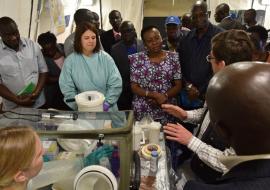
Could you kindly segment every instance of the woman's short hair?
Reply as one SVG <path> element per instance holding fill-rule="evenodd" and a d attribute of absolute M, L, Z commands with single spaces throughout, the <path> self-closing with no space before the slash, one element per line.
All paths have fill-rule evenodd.
<path fill-rule="evenodd" d="M 1 153 L 0 160 L 0 189 L 12 185 L 14 179 L 13 179 L 16 173 L 27 169 L 31 166 L 35 154 L 36 148 L 36 134 L 32 128 L 28 127 L 20 127 L 12 126 L 10 127 L 0 128 L 0 155 Z"/>
<path fill-rule="evenodd" d="M 245 61 L 251 61 L 254 48 L 253 44 L 249 36 L 245 31 L 239 30 L 227 30 L 229 31 L 222 32 L 217 34 L 212 40 L 212 51 L 215 58 L 219 61 L 224 61 L 226 65 L 228 65 L 236 62 Z"/>
<path fill-rule="evenodd" d="M 144 37 L 145 33 L 153 29 L 157 29 L 155 30 L 159 31 L 158 27 L 153 25 L 148 26 L 144 27 L 141 31 L 141 38 L 144 42 L 145 41 Z"/>
<path fill-rule="evenodd" d="M 81 22 L 76 28 L 74 42 L 74 51 L 77 53 L 82 53 L 82 49 L 81 38 L 84 32 L 87 32 L 85 31 L 89 30 L 95 33 L 96 35 L 96 46 L 93 51 L 95 53 L 99 51 L 100 49 L 100 41 L 96 27 L 92 24 L 88 22 Z"/>

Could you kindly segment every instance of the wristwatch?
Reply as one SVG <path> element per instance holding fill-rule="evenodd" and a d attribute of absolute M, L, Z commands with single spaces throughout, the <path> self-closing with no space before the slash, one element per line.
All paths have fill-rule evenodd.
<path fill-rule="evenodd" d="M 190 90 L 191 89 L 193 85 L 191 83 L 187 85 L 186 88 L 188 90 Z"/>

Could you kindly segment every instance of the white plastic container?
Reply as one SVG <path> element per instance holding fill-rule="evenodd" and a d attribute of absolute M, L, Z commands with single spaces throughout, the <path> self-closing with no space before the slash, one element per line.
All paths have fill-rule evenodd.
<path fill-rule="evenodd" d="M 81 93 L 75 96 L 75 100 L 78 106 L 78 111 L 85 112 L 102 112 L 103 110 L 103 103 L 105 99 L 104 95 L 101 93 L 97 91 L 88 91 Z"/>
<path fill-rule="evenodd" d="M 86 167 L 79 172 L 76 176 L 74 182 L 74 190 L 117 190 L 118 188 L 117 180 L 111 171 L 109 170 L 105 167 L 97 165 L 92 165 L 87 167 Z"/>
<path fill-rule="evenodd" d="M 154 144 L 159 144 L 160 132 L 161 124 L 158 122 L 152 122 L 149 129 L 149 143 Z"/>
<path fill-rule="evenodd" d="M 139 150 L 140 148 L 140 143 L 143 136 L 142 135 L 142 128 L 139 126 L 135 126 L 137 125 L 133 126 L 133 150 Z"/>

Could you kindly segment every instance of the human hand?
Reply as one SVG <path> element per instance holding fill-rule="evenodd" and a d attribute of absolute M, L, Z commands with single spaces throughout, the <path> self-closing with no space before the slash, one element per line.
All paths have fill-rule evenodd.
<path fill-rule="evenodd" d="M 170 104 L 162 104 L 161 106 L 165 112 L 166 112 L 182 120 L 185 120 L 187 117 L 187 112 L 183 109 L 181 107 Z"/>
<path fill-rule="evenodd" d="M 32 99 L 34 99 L 34 100 L 38 98 L 39 97 L 39 93 L 37 92 L 33 92 L 31 95 Z"/>
<path fill-rule="evenodd" d="M 179 143 L 184 145 L 188 145 L 193 135 L 191 135 L 193 134 L 181 125 L 179 124 L 175 125 L 177 124 L 168 123 L 165 127 L 164 125 L 164 132 L 166 135 L 166 139 L 178 142 Z"/>
<path fill-rule="evenodd" d="M 148 100 L 147 98 L 147 102 L 154 107 L 158 107 L 158 104 L 156 100 L 154 99 L 149 98 Z"/>
<path fill-rule="evenodd" d="M 34 100 L 30 94 L 27 95 L 20 95 L 16 97 L 16 99 L 15 103 L 19 105 L 28 107 L 33 105 L 35 102 L 35 98 Z"/>
<path fill-rule="evenodd" d="M 198 99 L 198 98 L 200 94 L 199 90 L 193 85 L 190 84 L 188 88 L 187 89 L 188 97 L 191 101 L 192 100 Z"/>
<path fill-rule="evenodd" d="M 156 92 L 152 92 L 153 96 L 152 94 L 154 100 L 156 101 L 158 105 L 160 105 L 166 102 L 167 100 L 167 96 L 164 94 Z"/>

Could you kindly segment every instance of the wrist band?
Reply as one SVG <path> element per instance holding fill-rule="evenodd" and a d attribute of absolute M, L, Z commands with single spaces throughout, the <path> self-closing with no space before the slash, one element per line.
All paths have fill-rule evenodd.
<path fill-rule="evenodd" d="M 145 92 L 145 97 L 148 97 L 149 91 L 147 89 Z"/>
<path fill-rule="evenodd" d="M 187 90 L 190 90 L 191 89 L 193 85 L 191 84 L 189 84 L 186 86 Z"/>

